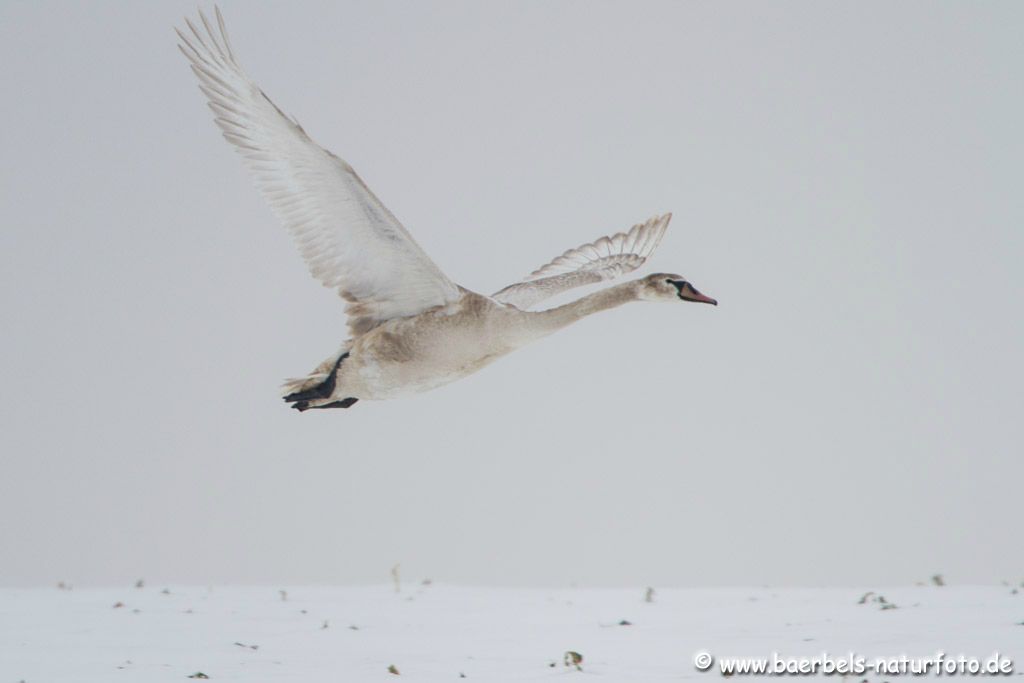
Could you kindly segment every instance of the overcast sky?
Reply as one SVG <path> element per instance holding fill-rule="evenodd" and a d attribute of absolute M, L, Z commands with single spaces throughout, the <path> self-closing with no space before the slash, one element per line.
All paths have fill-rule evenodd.
<path fill-rule="evenodd" d="M 674 221 L 648 269 L 682 273 L 721 306 L 635 304 L 590 318 L 455 384 L 409 399 L 299 415 L 280 402 L 279 381 L 311 370 L 345 338 L 342 303 L 313 279 L 217 129 L 171 32 L 196 5 L 186 2 L 7 2 L 0 4 L 1 128 L 0 337 L 0 584 L 229 583 L 377 582 L 398 562 L 404 576 L 462 583 L 532 585 L 873 585 L 914 582 L 939 571 L 958 583 L 1024 579 L 1021 490 L 1024 467 L 1024 270 L 1024 7 L 1021 3 L 345 2 L 221 2 L 237 55 L 252 77 L 319 142 L 350 162 L 454 281 L 491 293 L 573 246 L 670 210 Z"/>

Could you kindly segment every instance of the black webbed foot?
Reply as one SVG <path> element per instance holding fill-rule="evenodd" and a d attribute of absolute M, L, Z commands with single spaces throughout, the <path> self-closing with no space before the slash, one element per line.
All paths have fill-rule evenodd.
<path fill-rule="evenodd" d="M 342 362 L 349 356 L 348 351 L 339 357 L 327 378 L 320 384 L 305 390 L 294 392 L 283 397 L 286 402 L 295 403 L 292 407 L 301 411 L 309 408 L 308 404 L 309 400 L 329 398 L 334 391 L 336 386 L 337 372 Z M 304 402 L 308 405 L 299 408 L 299 404 Z"/>
<path fill-rule="evenodd" d="M 357 402 L 359 399 L 353 397 L 349 397 L 342 400 L 336 401 L 326 404 L 318 406 L 312 406 L 311 409 L 317 409 L 340 408 L 347 409 Z"/>
<path fill-rule="evenodd" d="M 311 406 L 309 401 L 300 401 L 293 403 L 291 407 L 302 412 L 312 409 L 323 409 L 338 408 L 347 409 L 356 403 L 360 399 L 353 397 L 349 397 L 344 399 L 321 405 Z"/>

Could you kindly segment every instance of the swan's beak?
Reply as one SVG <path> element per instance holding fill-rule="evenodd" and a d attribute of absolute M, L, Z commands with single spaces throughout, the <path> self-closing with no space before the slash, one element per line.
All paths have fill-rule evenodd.
<path fill-rule="evenodd" d="M 680 279 L 676 280 L 671 278 L 666 281 L 676 287 L 678 297 L 683 300 L 709 304 L 717 306 L 717 301 L 702 294 L 691 285 L 688 281 Z"/>
<path fill-rule="evenodd" d="M 681 298 L 690 301 L 709 304 L 717 306 L 717 300 L 702 294 L 691 286 L 686 292 L 680 294 Z"/>

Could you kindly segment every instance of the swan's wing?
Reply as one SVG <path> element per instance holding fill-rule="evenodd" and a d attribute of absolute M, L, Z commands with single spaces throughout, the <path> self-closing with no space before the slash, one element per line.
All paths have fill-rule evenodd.
<path fill-rule="evenodd" d="M 493 295 L 496 300 L 525 309 L 543 300 L 575 287 L 613 279 L 639 268 L 654 251 L 665 232 L 672 215 L 668 213 L 634 226 L 627 232 L 604 237 L 568 251 L 535 271 L 522 281 L 506 287 Z"/>
<path fill-rule="evenodd" d="M 234 56 L 219 8 L 216 12 L 217 30 L 200 11 L 205 33 L 186 20 L 191 36 L 177 30 L 182 53 L 188 58 L 225 138 L 235 147 L 254 176 L 257 187 L 295 239 L 312 275 L 326 287 L 335 288 L 348 303 L 349 327 L 357 335 L 388 319 L 412 315 L 459 299 L 461 291 L 441 272 L 387 208 L 378 200 L 346 162 L 314 143 L 299 125 L 280 110 L 243 71 Z"/>

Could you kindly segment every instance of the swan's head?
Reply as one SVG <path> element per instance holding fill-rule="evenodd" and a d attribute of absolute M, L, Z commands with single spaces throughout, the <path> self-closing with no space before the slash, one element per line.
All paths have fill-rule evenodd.
<path fill-rule="evenodd" d="M 648 276 L 641 281 L 640 296 L 641 300 L 656 301 L 670 301 L 680 300 L 718 305 L 716 300 L 702 294 L 685 278 L 678 275 L 662 273 L 657 273 Z"/>

